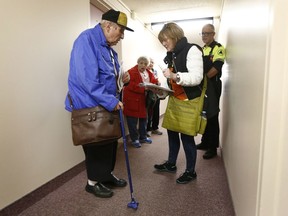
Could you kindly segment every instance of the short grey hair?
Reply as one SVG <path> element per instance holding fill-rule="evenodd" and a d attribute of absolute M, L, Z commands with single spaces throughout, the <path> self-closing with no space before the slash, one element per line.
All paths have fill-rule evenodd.
<path fill-rule="evenodd" d="M 149 60 L 148 57 L 144 56 L 140 56 L 137 60 L 137 64 L 138 63 L 141 61 L 144 61 L 148 63 L 146 64 L 149 64 Z"/>
<path fill-rule="evenodd" d="M 213 31 L 214 32 L 215 32 L 215 28 L 214 25 L 210 24 L 205 24 L 207 25 L 203 25 L 205 26 L 202 28 L 207 27 Z"/>

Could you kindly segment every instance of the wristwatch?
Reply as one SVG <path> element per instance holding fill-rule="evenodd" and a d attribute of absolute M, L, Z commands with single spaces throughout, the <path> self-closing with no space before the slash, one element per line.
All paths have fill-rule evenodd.
<path fill-rule="evenodd" d="M 178 72 L 176 75 L 176 82 L 180 82 L 180 76 Z"/>

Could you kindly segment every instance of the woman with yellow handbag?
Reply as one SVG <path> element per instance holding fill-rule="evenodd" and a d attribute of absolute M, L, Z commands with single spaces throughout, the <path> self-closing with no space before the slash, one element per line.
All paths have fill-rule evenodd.
<path fill-rule="evenodd" d="M 201 124 L 201 113 L 203 105 L 203 98 L 205 91 L 203 88 L 203 66 L 202 49 L 198 45 L 188 43 L 187 39 L 184 35 L 183 29 L 175 23 L 166 23 L 163 27 L 158 36 L 158 38 L 161 43 L 167 50 L 167 55 L 164 60 L 168 67 L 163 72 L 169 86 L 174 92 L 174 93 L 170 95 L 163 121 L 162 127 L 167 128 L 169 148 L 168 160 L 161 164 L 155 164 L 154 168 L 159 171 L 170 172 L 175 173 L 177 169 L 176 164 L 177 159 L 180 148 L 180 138 L 182 142 L 186 158 L 186 168 L 184 173 L 175 181 L 180 184 L 184 184 L 196 179 L 197 175 L 195 169 L 197 153 L 194 137 L 199 132 Z M 202 123 L 206 123 L 204 118 Z"/>

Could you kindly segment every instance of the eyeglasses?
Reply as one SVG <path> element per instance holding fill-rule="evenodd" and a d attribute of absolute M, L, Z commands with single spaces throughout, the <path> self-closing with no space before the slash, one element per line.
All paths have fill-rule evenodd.
<path fill-rule="evenodd" d="M 201 36 L 208 36 L 214 33 L 215 32 L 203 32 L 198 34 Z"/>

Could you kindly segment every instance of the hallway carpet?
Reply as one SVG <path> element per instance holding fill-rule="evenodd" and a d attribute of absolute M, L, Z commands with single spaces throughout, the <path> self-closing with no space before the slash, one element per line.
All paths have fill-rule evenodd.
<path fill-rule="evenodd" d="M 152 135 L 153 144 L 145 144 L 139 149 L 133 148 L 128 142 L 128 149 L 134 192 L 134 196 L 139 205 L 137 210 L 127 208 L 127 204 L 131 201 L 129 186 L 122 188 L 115 188 L 113 197 L 108 199 L 98 198 L 84 191 L 86 183 L 86 174 L 83 163 L 77 166 L 79 172 L 64 178 L 65 182 L 61 176 L 51 182 L 55 185 L 62 181 L 60 186 L 41 196 L 41 188 L 37 190 L 38 201 L 35 195 L 28 199 L 36 199 L 35 203 L 25 207 L 25 197 L 21 200 L 1 211 L 0 215 L 43 216 L 125 216 L 129 215 L 148 216 L 233 216 L 235 215 L 222 158 L 218 150 L 218 156 L 210 160 L 202 159 L 203 151 L 198 151 L 196 170 L 198 176 L 196 180 L 184 185 L 180 185 L 176 183 L 177 177 L 184 171 L 186 163 L 182 146 L 181 147 L 177 163 L 178 169 L 176 173 L 160 173 L 155 171 L 153 167 L 155 163 L 160 163 L 167 160 L 168 149 L 167 140 L 167 131 L 161 128 L 163 135 Z M 121 178 L 125 178 L 128 182 L 123 145 L 121 145 L 118 151 L 117 162 L 114 174 Z M 21 208 L 21 213 L 14 208 Z"/>

